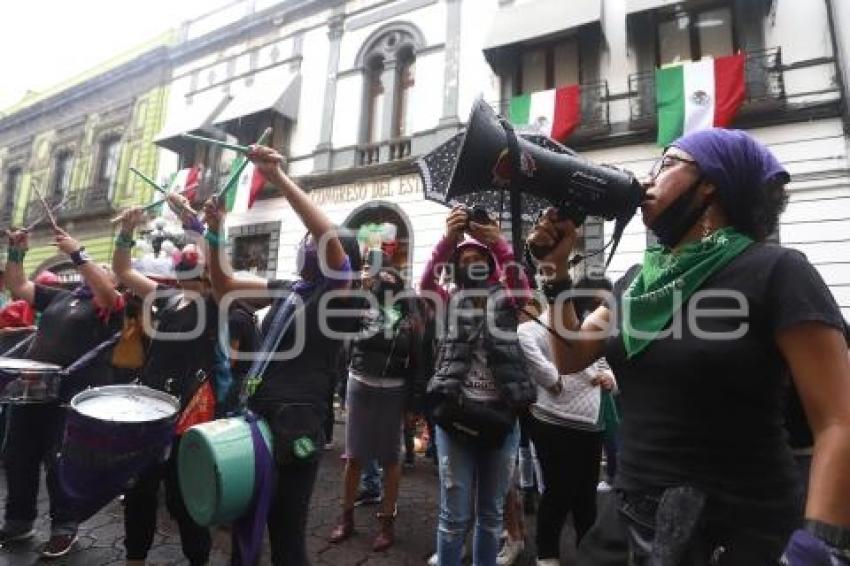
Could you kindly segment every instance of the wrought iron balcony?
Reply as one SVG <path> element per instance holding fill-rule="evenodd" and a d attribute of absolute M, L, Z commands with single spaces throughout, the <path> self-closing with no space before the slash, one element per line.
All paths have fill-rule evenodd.
<path fill-rule="evenodd" d="M 65 199 L 65 203 L 55 214 L 57 220 L 73 220 L 107 215 L 116 212 L 108 196 L 108 188 L 104 185 L 96 185 L 91 187 L 76 190 L 69 193 Z M 25 216 L 25 225 L 29 225 L 43 215 L 45 209 L 37 199 L 29 201 Z M 63 199 L 58 195 L 51 195 L 45 197 L 52 208 Z"/>
<path fill-rule="evenodd" d="M 607 80 L 597 82 L 580 84 L 580 107 L 581 119 L 580 124 L 571 137 L 588 137 L 602 133 L 608 132 L 610 125 L 609 90 Z M 503 116 L 509 116 L 510 108 L 510 101 L 504 100 L 494 103 L 490 103 L 494 110 Z"/>
<path fill-rule="evenodd" d="M 746 55 L 745 70 L 746 92 L 741 113 L 776 109 L 784 105 L 786 98 L 780 47 L 750 51 Z M 654 123 L 656 115 L 655 69 L 629 75 L 630 109 L 630 118 L 633 125 L 638 124 Z"/>

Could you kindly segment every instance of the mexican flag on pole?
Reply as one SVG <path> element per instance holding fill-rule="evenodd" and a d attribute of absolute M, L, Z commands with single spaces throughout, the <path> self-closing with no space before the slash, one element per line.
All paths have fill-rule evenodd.
<path fill-rule="evenodd" d="M 511 100 L 509 110 L 509 120 L 516 125 L 529 125 L 535 127 L 548 136 L 563 143 L 578 126 L 581 121 L 580 89 L 578 85 L 572 85 L 515 97 Z"/>
<path fill-rule="evenodd" d="M 226 211 L 244 212 L 251 208 L 261 192 L 266 180 L 259 170 L 256 170 L 253 164 L 249 162 L 238 179 L 236 187 L 230 190 L 226 194 L 225 203 Z M 245 159 L 244 157 L 238 157 L 231 163 L 231 173 L 235 171 Z"/>
<path fill-rule="evenodd" d="M 704 58 L 700 61 L 664 67 L 656 70 L 656 99 L 658 123 L 657 144 L 665 147 L 682 135 L 703 128 L 728 126 L 741 106 L 745 96 L 745 58 L 743 52 L 731 56 L 716 58 Z"/>

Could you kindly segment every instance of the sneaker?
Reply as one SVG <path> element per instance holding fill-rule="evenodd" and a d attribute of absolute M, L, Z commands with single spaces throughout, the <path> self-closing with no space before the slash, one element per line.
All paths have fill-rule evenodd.
<path fill-rule="evenodd" d="M 597 491 L 600 492 L 608 492 L 612 490 L 612 489 L 611 485 L 605 480 L 601 480 L 603 481 L 600 481 L 597 487 Z"/>
<path fill-rule="evenodd" d="M 539 559 L 535 562 L 537 566 L 560 566 L 560 560 L 557 558 L 549 558 L 547 559 Z"/>
<path fill-rule="evenodd" d="M 21 528 L 3 527 L 0 531 L 0 546 L 5 546 L 6 544 L 25 540 L 33 537 L 35 534 L 35 529 L 32 527 Z"/>
<path fill-rule="evenodd" d="M 335 445 L 333 441 L 329 441 L 324 444 L 324 450 L 327 451 L 333 450 L 335 447 Z"/>
<path fill-rule="evenodd" d="M 381 494 L 377 493 L 365 492 L 361 491 L 356 498 L 354 502 L 354 507 L 376 505 L 382 503 L 382 498 Z"/>
<path fill-rule="evenodd" d="M 72 548 L 77 541 L 77 537 L 75 533 L 74 535 L 55 535 L 51 536 L 50 540 L 43 544 L 40 550 L 41 556 L 45 558 L 56 558 L 61 557 L 69 553 Z"/>
<path fill-rule="evenodd" d="M 514 564 L 521 554 L 525 547 L 523 539 L 513 540 L 507 536 L 497 556 L 496 563 L 499 566 L 510 566 Z"/>
<path fill-rule="evenodd" d="M 437 566 L 438 564 L 438 553 L 436 552 L 429 557 L 427 564 L 429 566 Z"/>

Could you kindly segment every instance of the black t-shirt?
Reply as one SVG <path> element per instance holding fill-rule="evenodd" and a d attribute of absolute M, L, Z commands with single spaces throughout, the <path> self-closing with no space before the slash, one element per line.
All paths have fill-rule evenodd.
<path fill-rule="evenodd" d="M 359 327 L 359 316 L 361 312 L 357 302 L 348 297 L 334 297 L 329 300 L 325 309 L 320 309 L 321 295 L 317 293 L 309 297 L 296 311 L 296 318 L 282 339 L 277 351 L 297 353 L 289 359 L 270 362 L 261 385 L 251 401 L 251 407 L 269 419 L 281 403 L 312 403 L 323 413 L 335 378 L 340 352 L 343 345 L 343 339 L 329 336 L 322 330 L 322 319 L 328 328 L 337 332 L 354 334 Z M 286 300 L 282 298 L 274 301 L 261 326 L 261 336 L 264 341 L 275 314 Z M 275 280 L 269 282 L 269 290 L 288 290 L 291 286 L 290 282 Z M 302 346 L 300 350 L 294 347 L 300 342 Z M 331 309 L 341 311 L 334 314 Z"/>
<path fill-rule="evenodd" d="M 99 319 L 93 299 L 76 297 L 72 292 L 36 284 L 33 306 L 41 315 L 35 337 L 24 358 L 66 367 L 119 331 L 122 326 L 123 312 L 112 312 L 106 320 Z M 62 400 L 67 401 L 77 392 L 90 386 L 106 385 L 111 382 L 111 369 L 108 362 L 108 356 L 104 353 L 86 367 L 70 375 L 63 383 L 60 394 Z"/>
<path fill-rule="evenodd" d="M 188 402 L 198 383 L 195 378 L 198 370 L 204 370 L 211 380 L 217 334 L 218 309 L 214 301 L 210 298 L 197 301 L 189 301 L 181 306 L 182 291 L 164 286 L 158 286 L 157 289 L 160 294 L 153 304 L 156 311 L 154 318 L 156 331 L 151 340 L 142 374 L 142 383 L 150 387 L 168 392 L 177 397 L 184 403 Z M 176 333 L 192 333 L 198 335 L 191 338 L 179 338 Z M 203 326 L 198 334 L 198 330 L 200 310 L 204 312 L 200 322 Z"/>
<path fill-rule="evenodd" d="M 786 365 L 774 339 L 777 332 L 799 323 L 815 321 L 840 329 L 843 321 L 838 306 L 821 277 L 801 253 L 774 245 L 754 244 L 703 283 L 701 290 L 740 292 L 749 306 L 749 314 L 698 318 L 697 328 L 705 332 L 728 332 L 748 325 L 742 336 L 733 340 L 710 340 L 696 337 L 688 321 L 696 305 L 690 300 L 683 307 L 681 338 L 661 337 L 632 359 L 627 361 L 621 337 L 610 337 L 605 354 L 618 380 L 622 410 L 621 449 L 617 485 L 627 490 L 652 490 L 678 485 L 691 484 L 709 493 L 711 509 L 737 524 L 762 525 L 769 522 L 785 527 L 793 518 L 797 477 L 783 425 L 784 400 L 788 383 Z M 697 308 L 739 309 L 741 302 L 727 296 L 703 298 Z M 622 313 L 618 307 L 618 328 L 622 328 Z"/>
<path fill-rule="evenodd" d="M 234 307 L 230 309 L 228 320 L 228 330 L 230 342 L 238 342 L 238 352 L 250 353 L 257 352 L 260 345 L 259 333 L 253 313 L 241 307 Z M 250 368 L 251 364 L 250 360 L 237 360 L 233 365 L 232 371 L 235 376 L 244 376 Z"/>

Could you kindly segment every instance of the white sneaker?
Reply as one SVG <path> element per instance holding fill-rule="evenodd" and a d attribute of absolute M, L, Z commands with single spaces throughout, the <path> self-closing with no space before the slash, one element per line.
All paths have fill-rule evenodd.
<path fill-rule="evenodd" d="M 605 480 L 601 480 L 603 481 L 600 481 L 597 487 L 597 491 L 600 492 L 608 492 L 612 490 L 612 489 L 611 485 Z"/>
<path fill-rule="evenodd" d="M 556 558 L 548 558 L 550 559 L 537 560 L 536 563 L 537 566 L 560 566 L 560 560 Z"/>
<path fill-rule="evenodd" d="M 438 553 L 436 552 L 432 555 L 431 555 L 427 562 L 428 566 L 437 566 L 438 564 Z"/>
<path fill-rule="evenodd" d="M 518 558 L 523 551 L 525 546 L 523 539 L 513 540 L 508 536 L 505 540 L 503 545 L 497 556 L 496 563 L 499 566 L 511 566 Z"/>

